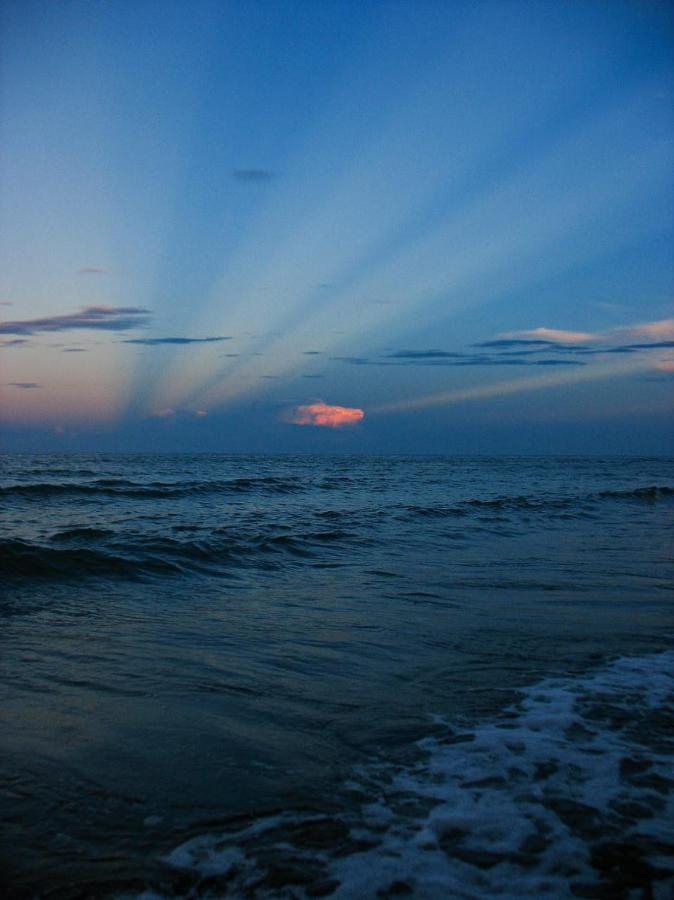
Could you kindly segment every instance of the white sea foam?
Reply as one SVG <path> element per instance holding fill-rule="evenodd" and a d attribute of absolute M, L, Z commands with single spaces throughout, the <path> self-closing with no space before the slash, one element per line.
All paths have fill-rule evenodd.
<path fill-rule="evenodd" d="M 670 898 L 674 891 L 674 651 L 651 656 L 622 659 L 594 673 L 574 678 L 549 679 L 523 691 L 521 700 L 498 717 L 458 731 L 447 725 L 444 733 L 419 742 L 420 762 L 404 767 L 381 763 L 360 767 L 344 786 L 344 813 L 327 816 L 289 814 L 256 820 L 247 828 L 227 834 L 199 836 L 175 849 L 165 860 L 171 866 L 211 878 L 203 887 L 203 896 L 296 897 L 328 895 L 340 900 L 406 895 L 421 898 L 560 898 L 608 896 Z M 202 896 L 198 879 L 189 896 Z M 221 876 L 220 886 L 212 884 L 212 876 Z"/>

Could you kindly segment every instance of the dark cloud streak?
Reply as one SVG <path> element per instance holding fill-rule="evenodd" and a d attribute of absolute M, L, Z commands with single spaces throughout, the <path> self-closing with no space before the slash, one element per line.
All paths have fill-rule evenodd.
<path fill-rule="evenodd" d="M 121 343 L 144 345 L 148 346 L 167 345 L 183 345 L 218 342 L 231 340 L 231 336 L 211 336 L 202 338 L 173 337 L 153 338 L 146 338 L 126 339 Z"/>
<path fill-rule="evenodd" d="M 0 322 L 0 334 L 11 334 L 30 335 L 41 332 L 57 332 L 78 329 L 89 329 L 113 331 L 123 331 L 147 325 L 150 314 L 149 310 L 139 307 L 88 306 L 75 313 L 25 320 Z"/>
<path fill-rule="evenodd" d="M 547 366 L 558 365 L 562 366 L 587 365 L 584 361 L 573 359 L 558 359 L 536 360 L 519 357 L 495 355 L 475 355 L 456 353 L 447 353 L 435 352 L 431 355 L 424 353 L 415 354 L 410 351 L 403 354 L 392 354 L 383 358 L 373 359 L 358 357 L 332 357 L 333 360 L 355 365 L 363 365 L 401 367 L 415 366 L 428 367 L 480 367 L 503 366 Z"/>

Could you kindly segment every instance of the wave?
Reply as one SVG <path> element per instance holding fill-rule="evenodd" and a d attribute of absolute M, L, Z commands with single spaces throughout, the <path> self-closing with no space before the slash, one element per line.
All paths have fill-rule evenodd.
<path fill-rule="evenodd" d="M 347 475 L 315 480 L 275 476 L 269 475 L 193 481 L 164 481 L 158 480 L 142 482 L 123 478 L 101 478 L 80 482 L 34 482 L 10 484 L 0 487 L 0 497 L 9 500 L 15 498 L 42 501 L 67 497 L 108 498 L 168 499 L 213 494 L 259 494 L 276 495 L 295 494 L 315 490 L 322 491 L 348 490 L 354 480 Z M 473 512 L 569 512 L 573 515 L 585 515 L 593 504 L 602 501 L 631 501 L 652 503 L 674 497 L 674 488 L 667 485 L 651 485 L 627 489 L 607 490 L 570 497 L 548 497 L 524 495 L 505 496 L 487 499 L 471 498 L 433 505 L 403 505 L 403 512 L 413 517 L 432 518 L 457 518 Z M 325 516 L 334 514 L 326 511 Z"/>
<path fill-rule="evenodd" d="M 70 495 L 152 498 L 168 498 L 213 493 L 239 493 L 243 492 L 286 493 L 296 493 L 305 489 L 302 483 L 297 480 L 270 476 L 243 477 L 210 481 L 186 482 L 182 481 L 172 482 L 155 481 L 149 482 L 136 482 L 125 479 L 104 478 L 85 483 L 70 482 L 52 483 L 32 483 L 8 485 L 0 488 L 0 497 L 23 497 L 41 499 Z"/>
<path fill-rule="evenodd" d="M 141 560 L 102 550 L 83 547 L 69 548 L 57 548 L 35 544 L 19 540 L 7 540 L 0 542 L 0 575 L 5 578 L 20 577 L 43 578 L 47 577 L 74 578 L 89 576 L 121 576 L 132 577 L 151 572 L 163 573 L 181 571 L 181 565 L 164 557 L 147 555 Z"/>
<path fill-rule="evenodd" d="M 674 497 L 674 487 L 654 485 L 623 490 L 608 490 L 567 497 L 542 497 L 521 495 L 482 499 L 478 498 L 459 501 L 452 505 L 441 504 L 429 506 L 407 505 L 403 509 L 411 515 L 426 518 L 456 518 L 467 515 L 472 511 L 478 512 L 483 511 L 563 513 L 569 512 L 573 515 L 583 516 L 589 514 L 597 502 L 611 500 L 634 501 L 651 503 L 668 498 Z"/>
<path fill-rule="evenodd" d="M 210 537 L 199 540 L 180 540 L 165 536 L 126 535 L 123 539 L 114 531 L 100 528 L 76 527 L 57 532 L 47 544 L 13 539 L 0 541 L 0 577 L 43 578 L 47 577 L 76 578 L 88 576 L 114 576 L 137 578 L 158 574 L 201 572 L 211 574 L 230 573 L 245 567 L 276 568 L 292 557 L 310 559 L 323 558 L 333 550 L 338 554 L 348 545 L 350 554 L 355 547 L 366 548 L 371 542 L 345 530 L 317 531 L 278 534 L 262 533 L 233 535 L 230 529 L 214 532 Z"/>
<path fill-rule="evenodd" d="M 597 496 L 604 498 L 627 499 L 632 499 L 652 502 L 662 498 L 674 496 L 674 488 L 667 486 L 662 486 L 652 485 L 652 486 L 636 488 L 629 490 L 608 490 L 600 492 Z"/>
<path fill-rule="evenodd" d="M 522 898 L 669 896 L 674 884 L 674 764 L 670 700 L 674 691 L 674 652 L 638 658 L 625 658 L 583 677 L 548 679 L 521 692 L 521 700 L 495 718 L 469 726 L 439 720 L 434 735 L 417 743 L 418 762 L 400 765 L 382 761 L 359 766 L 331 803 L 331 812 L 285 810 L 255 819 L 233 821 L 228 831 L 197 833 L 162 859 L 177 875 L 170 895 L 191 896 L 333 898 L 413 896 L 427 898 Z M 142 896 L 166 896 L 152 891 Z"/>

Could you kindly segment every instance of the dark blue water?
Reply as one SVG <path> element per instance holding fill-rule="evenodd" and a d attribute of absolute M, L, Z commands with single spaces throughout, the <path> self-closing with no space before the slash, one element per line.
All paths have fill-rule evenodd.
<path fill-rule="evenodd" d="M 674 883 L 673 568 L 674 461 L 661 459 L 105 455 L 3 455 L 0 602 L 2 869 L 10 897 L 467 897 L 669 897 Z"/>

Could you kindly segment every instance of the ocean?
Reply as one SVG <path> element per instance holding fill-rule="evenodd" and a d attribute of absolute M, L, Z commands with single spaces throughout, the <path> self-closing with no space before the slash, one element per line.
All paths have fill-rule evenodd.
<path fill-rule="evenodd" d="M 0 688 L 1 877 L 10 898 L 376 898 L 670 898 L 674 893 L 674 568 L 672 560 L 674 461 L 665 459 L 541 457 L 3 454 L 2 465 Z"/>

